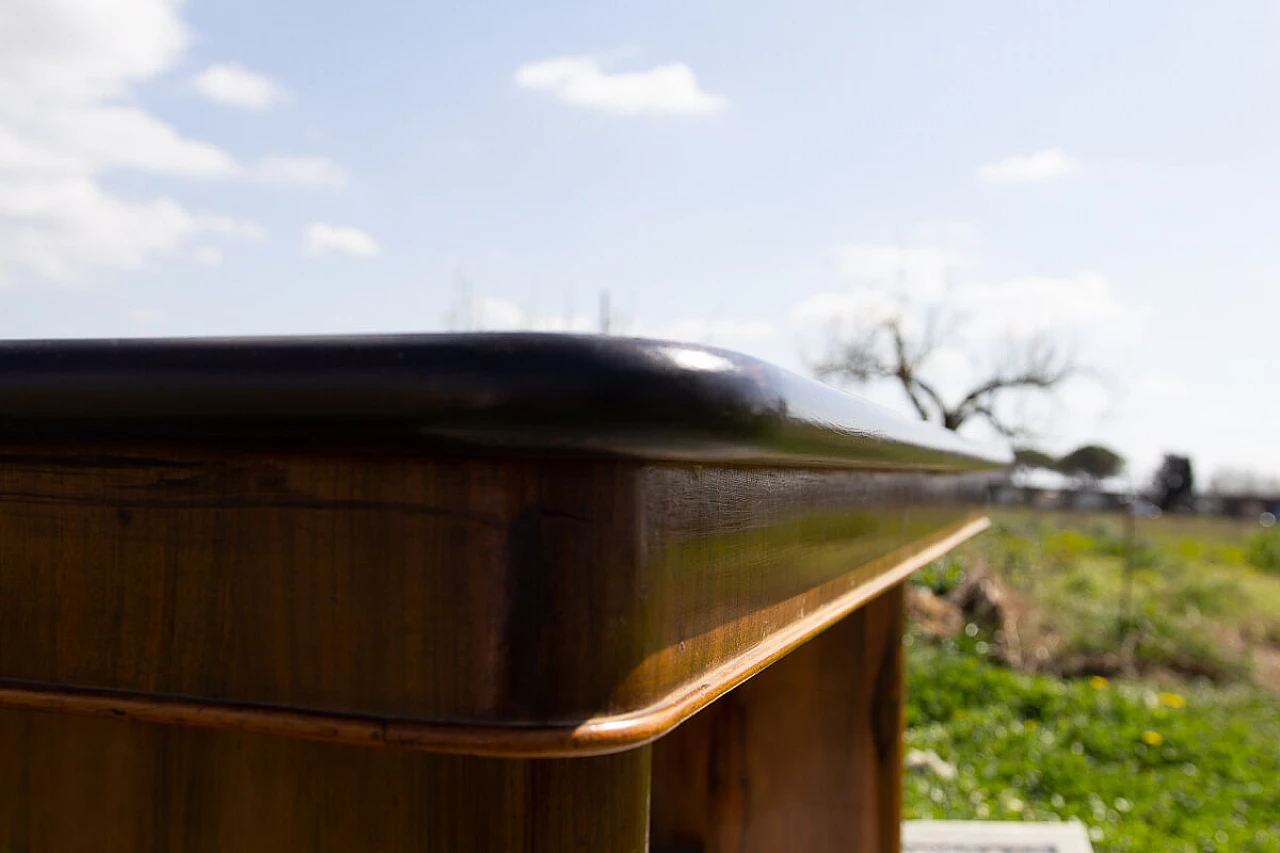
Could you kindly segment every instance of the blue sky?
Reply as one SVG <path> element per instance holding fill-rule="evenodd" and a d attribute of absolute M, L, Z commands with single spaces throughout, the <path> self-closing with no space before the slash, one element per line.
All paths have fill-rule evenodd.
<path fill-rule="evenodd" d="M 1027 409 L 1054 451 L 1093 439 L 1118 446 L 1141 474 L 1167 449 L 1193 453 L 1203 479 L 1226 465 L 1280 473 L 1280 399 L 1273 390 L 1275 324 L 1280 316 L 1280 109 L 1280 6 L 1267 2 L 676 3 L 386 4 L 140 0 L 10 0 L 0 7 L 0 337 L 40 337 L 429 331 L 461 326 L 594 330 L 600 290 L 609 290 L 617 330 L 711 342 L 803 370 L 831 334 L 905 306 L 956 318 L 928 369 L 955 393 L 1001 347 L 1034 334 L 1053 335 L 1094 369 L 1053 403 Z M 901 408 L 893 388 L 875 387 L 866 394 Z"/>

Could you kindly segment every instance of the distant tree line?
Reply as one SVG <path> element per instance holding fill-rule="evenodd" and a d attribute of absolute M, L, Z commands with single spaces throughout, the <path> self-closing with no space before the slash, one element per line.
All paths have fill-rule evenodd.
<path fill-rule="evenodd" d="M 1057 458 L 1037 449 L 1026 447 L 1015 449 L 1015 465 L 1026 468 L 1040 468 L 1054 471 L 1092 483 L 1119 475 L 1125 468 L 1125 459 L 1109 448 L 1094 444 L 1088 444 L 1080 447 L 1061 457 Z"/>
<path fill-rule="evenodd" d="M 1034 448 L 1026 447 L 1015 449 L 1015 467 L 1048 469 L 1073 477 L 1086 486 L 1093 486 L 1102 480 L 1116 476 L 1125 469 L 1125 460 L 1119 454 L 1104 446 L 1091 444 L 1082 446 L 1059 458 Z M 1195 482 L 1191 461 L 1188 457 L 1176 454 L 1165 454 L 1146 494 L 1149 500 L 1165 512 L 1191 508 Z"/>

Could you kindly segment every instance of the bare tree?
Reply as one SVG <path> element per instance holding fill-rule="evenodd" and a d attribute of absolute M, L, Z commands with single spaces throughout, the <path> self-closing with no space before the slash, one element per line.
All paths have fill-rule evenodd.
<path fill-rule="evenodd" d="M 836 383 L 863 384 L 884 379 L 897 382 L 920 417 L 954 431 L 970 420 L 983 420 L 1008 438 L 1023 435 L 1025 431 L 996 409 L 999 400 L 1023 393 L 1050 393 L 1080 371 L 1073 359 L 1055 341 L 1044 335 L 1008 341 L 997 354 L 986 377 L 961 394 L 948 399 L 925 377 L 928 362 L 942 343 L 941 325 L 936 314 L 929 316 L 920 334 L 911 335 L 899 314 L 847 335 L 832 334 L 828 356 L 815 365 L 815 372 L 822 378 Z"/>

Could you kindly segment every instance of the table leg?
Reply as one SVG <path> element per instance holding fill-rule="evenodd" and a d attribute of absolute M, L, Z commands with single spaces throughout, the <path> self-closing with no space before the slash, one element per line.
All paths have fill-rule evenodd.
<path fill-rule="evenodd" d="M 726 696 L 653 745 L 652 833 L 654 853 L 763 853 L 767 851 L 897 853 L 900 846 L 904 681 L 902 636 L 904 627 L 903 587 L 898 584 Z"/>

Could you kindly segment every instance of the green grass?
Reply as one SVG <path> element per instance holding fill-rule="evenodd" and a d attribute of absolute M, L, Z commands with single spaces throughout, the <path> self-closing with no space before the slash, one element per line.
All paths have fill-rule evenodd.
<path fill-rule="evenodd" d="M 1280 573 L 1280 530 L 1272 528 L 1256 532 L 1250 537 L 1246 551 L 1247 560 L 1252 565 L 1264 571 L 1275 573 Z"/>
<path fill-rule="evenodd" d="M 1088 671 L 1091 666 L 1112 675 L 1118 665 L 1131 674 L 1165 672 L 1186 677 L 1204 676 L 1225 685 L 1250 677 L 1253 652 L 1263 644 L 1280 645 L 1280 575 L 1249 564 L 1250 543 L 1259 533 L 1258 525 L 1226 520 L 1172 517 L 1139 520 L 1133 550 L 1132 587 L 1126 585 L 1125 568 L 1130 551 L 1119 515 L 1015 512 L 994 514 L 992 531 L 959 550 L 951 560 L 964 568 L 982 566 L 998 574 L 1030 609 L 1027 642 L 1043 646 L 1061 671 Z M 1102 660 L 1110 656 L 1110 670 Z"/>
<path fill-rule="evenodd" d="M 1280 572 L 1267 562 L 1280 550 L 1280 532 L 1229 520 L 1173 517 L 1139 520 L 1132 553 L 1118 515 L 1016 512 L 994 512 L 992 530 L 918 573 L 913 581 L 943 597 L 980 571 L 1001 581 L 1016 619 L 1020 655 L 1007 655 L 1010 641 L 996 624 L 970 624 L 960 636 L 938 642 L 910 634 L 907 747 L 934 751 L 960 771 L 954 780 L 911 771 L 904 788 L 908 818 L 1035 820 L 1078 819 L 1088 825 L 1098 851 L 1280 851 L 1280 688 L 1276 668 L 1256 664 L 1280 659 Z M 1130 588 L 1124 570 L 1131 554 L 1134 569 Z M 1003 664 L 1011 659 L 1025 671 L 1013 672 Z"/>
<path fill-rule="evenodd" d="M 1087 825 L 1098 851 L 1280 851 L 1280 704 L 1251 688 L 1218 689 L 1202 688 L 1163 695 L 1145 684 L 1062 679 L 1014 673 L 952 643 L 929 647 L 916 641 L 909 655 L 907 748 L 931 750 L 960 770 L 953 780 L 910 772 L 904 789 L 907 818 L 1038 820 L 1079 819 Z"/>

